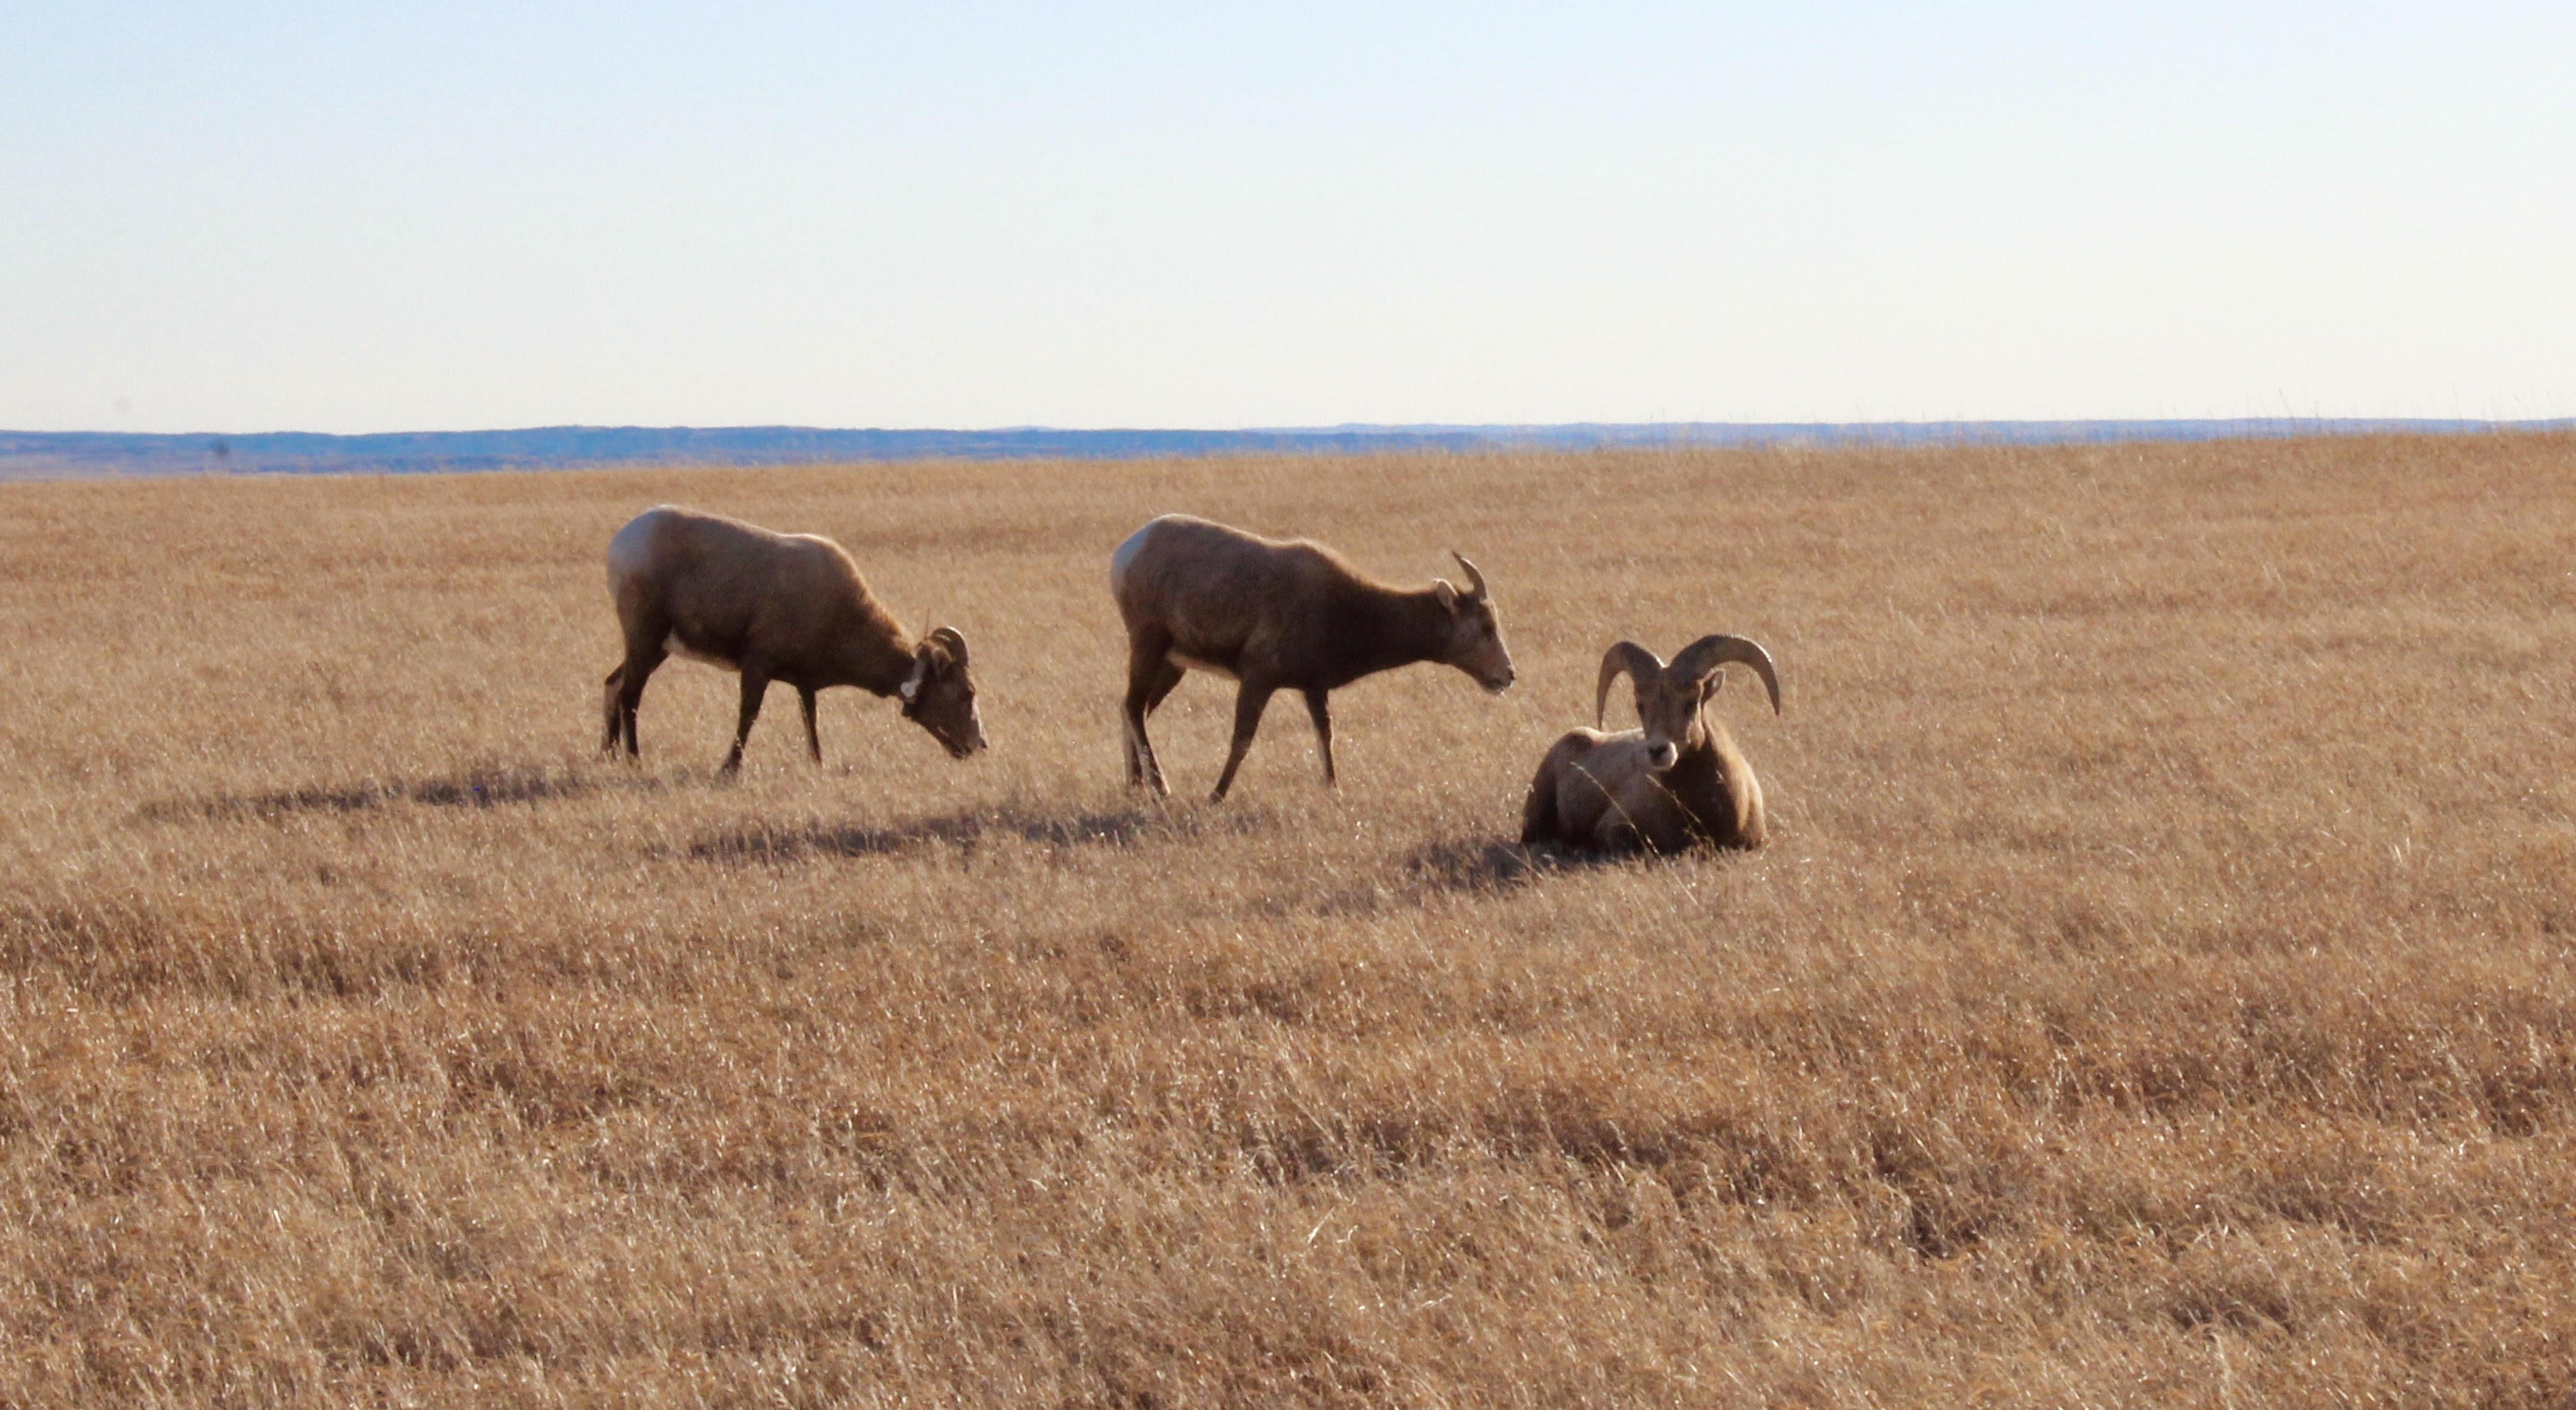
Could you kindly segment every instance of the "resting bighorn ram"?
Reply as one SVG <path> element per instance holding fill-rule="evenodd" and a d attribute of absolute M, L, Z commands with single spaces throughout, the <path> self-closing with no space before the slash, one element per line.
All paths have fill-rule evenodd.
<path fill-rule="evenodd" d="M 1687 647 L 1667 666 L 1641 645 L 1624 640 L 1611 647 L 1603 659 L 1596 692 L 1596 725 L 1600 722 L 1612 681 L 1623 672 L 1631 676 L 1641 729 L 1612 734 L 1579 728 L 1559 738 L 1538 767 L 1524 806 L 1523 843 L 1554 843 L 1582 850 L 1677 852 L 1702 841 L 1721 847 L 1757 848 L 1765 839 L 1765 818 L 1761 786 L 1724 727 L 1704 706 L 1723 682 L 1723 663 L 1748 665 L 1762 678 L 1776 713 L 1780 710 L 1779 682 L 1764 648 L 1746 638 L 1710 634 Z"/>
<path fill-rule="evenodd" d="M 1305 541 L 1275 542 L 1194 517 L 1170 514 L 1148 522 L 1121 543 L 1112 556 L 1110 582 L 1130 639 L 1129 684 L 1123 707 L 1127 781 L 1169 793 L 1146 732 L 1146 718 L 1193 668 L 1239 680 L 1231 749 L 1212 796 L 1224 799 L 1273 693 L 1287 688 L 1302 693 L 1315 726 L 1326 784 L 1335 782 L 1327 693 L 1373 673 L 1425 660 L 1455 666 L 1498 694 L 1515 676 L 1481 572 L 1453 552 L 1472 587 L 1463 594 L 1443 579 L 1421 589 L 1401 589 L 1370 580 L 1329 548 Z"/>
<path fill-rule="evenodd" d="M 739 723 L 723 770 L 737 771 L 747 736 L 773 679 L 798 689 L 810 754 L 822 759 L 815 723 L 816 693 L 827 686 L 852 685 L 903 701 L 903 714 L 928 730 L 957 759 L 986 748 L 963 636 L 945 625 L 911 646 L 901 625 L 870 593 L 849 555 L 836 543 L 815 535 L 784 535 L 727 518 L 664 504 L 638 514 L 612 537 L 607 550 L 608 583 L 622 627 L 626 658 L 605 680 L 605 751 L 637 755 L 636 710 L 650 674 L 673 652 L 740 672 Z"/>

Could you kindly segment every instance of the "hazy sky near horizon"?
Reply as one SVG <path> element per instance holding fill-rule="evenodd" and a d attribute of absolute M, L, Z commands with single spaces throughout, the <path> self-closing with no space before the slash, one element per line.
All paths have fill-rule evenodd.
<path fill-rule="evenodd" d="M 1346 423 L 2399 415 L 2517 418 L 2576 415 L 2576 7 L 2560 4 L 1345 5 L 55 4 L 0 0 L 0 428 L 160 431 L 468 429 L 552 424 L 1243 427 Z"/>

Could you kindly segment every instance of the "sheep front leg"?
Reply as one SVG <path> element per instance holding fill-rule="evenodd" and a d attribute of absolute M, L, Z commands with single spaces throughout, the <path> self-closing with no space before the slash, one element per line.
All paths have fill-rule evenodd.
<path fill-rule="evenodd" d="M 766 674 L 747 666 L 740 671 L 741 696 L 737 728 L 730 751 L 720 772 L 730 775 L 738 772 L 748 734 L 759 713 L 770 680 Z"/>
<path fill-rule="evenodd" d="M 1243 682 L 1238 696 L 1233 733 L 1228 759 L 1211 796 L 1211 801 L 1222 802 L 1253 739 L 1266 706 L 1276 687 L 1270 684 L 1247 679 Z"/>
<path fill-rule="evenodd" d="M 800 686 L 799 693 L 804 729 L 812 761 L 819 765 L 822 761 L 816 724 L 817 695 L 814 689 Z"/>

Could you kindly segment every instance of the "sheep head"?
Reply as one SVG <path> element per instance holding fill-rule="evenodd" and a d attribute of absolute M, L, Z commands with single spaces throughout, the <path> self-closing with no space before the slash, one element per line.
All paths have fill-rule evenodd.
<path fill-rule="evenodd" d="M 1697 640 L 1680 652 L 1669 666 L 1633 640 L 1614 643 L 1603 659 L 1596 689 L 1596 726 L 1602 718 L 1610 685 L 1621 673 L 1631 677 L 1649 768 L 1660 773 L 1673 767 L 1686 749 L 1704 746 L 1709 738 L 1701 712 L 1707 700 L 1723 685 L 1723 665 L 1732 662 L 1751 667 L 1765 683 L 1776 714 L 1781 707 L 1776 671 L 1763 647 L 1745 638 L 1715 634 Z"/>
<path fill-rule="evenodd" d="M 1447 639 L 1439 660 L 1472 676 L 1491 693 L 1500 693 L 1511 686 L 1516 676 L 1483 576 L 1473 563 L 1452 550 L 1452 554 L 1471 583 L 1471 590 L 1462 594 L 1445 579 L 1435 580 L 1433 592 L 1450 616 Z"/>
<path fill-rule="evenodd" d="M 929 731 L 952 756 L 961 759 L 988 747 L 981 725 L 965 640 L 954 628 L 943 626 L 936 628 L 915 647 L 913 672 L 898 688 L 903 715 Z"/>

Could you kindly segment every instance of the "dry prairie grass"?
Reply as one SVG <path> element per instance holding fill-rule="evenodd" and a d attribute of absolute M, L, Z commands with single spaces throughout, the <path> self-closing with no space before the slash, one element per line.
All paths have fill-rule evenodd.
<path fill-rule="evenodd" d="M 2564 1405 L 2576 1390 L 2576 707 L 2576 439 L 2468 438 L 2074 448 L 1055 464 L 0 487 L 0 829 L 0 1404 L 174 1404 Z M 1419 582 L 1460 546 L 1492 577 L 1524 683 L 1502 702 L 1425 667 L 1338 696 L 1344 787 L 1322 791 L 1301 711 L 1275 707 L 1230 805 L 1146 808 L 1118 784 L 1119 632 L 1104 584 L 1109 546 L 1164 509 L 1329 539 L 1385 575 Z M 807 766 L 783 692 L 734 786 L 718 782 L 731 679 L 674 665 L 646 696 L 642 770 L 596 762 L 598 682 L 616 655 L 598 555 L 616 524 L 663 499 L 840 537 L 912 629 L 947 620 L 973 640 L 994 752 L 959 766 L 878 700 L 826 696 L 824 769 Z M 1630 634 L 1664 651 L 1715 628 L 1756 636 L 1782 663 L 1785 718 L 1719 697 L 1773 799 L 1776 845 L 1748 857 L 1558 867 L 1504 847 L 1536 755 L 1584 714 L 1601 647 Z M 1157 720 L 1176 791 L 1203 794 L 1219 762 L 1231 691 L 1195 677 Z"/>

